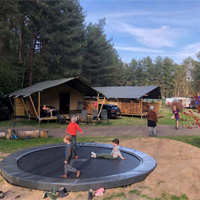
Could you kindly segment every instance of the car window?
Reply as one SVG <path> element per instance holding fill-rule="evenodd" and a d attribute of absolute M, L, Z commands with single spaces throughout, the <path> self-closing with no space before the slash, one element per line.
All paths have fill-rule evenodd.
<path fill-rule="evenodd" d="M 117 110 L 118 110 L 118 107 L 117 106 L 113 106 L 112 109 Z"/>

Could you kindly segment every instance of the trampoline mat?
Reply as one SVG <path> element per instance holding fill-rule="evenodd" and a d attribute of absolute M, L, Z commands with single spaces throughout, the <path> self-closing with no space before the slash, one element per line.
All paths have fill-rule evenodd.
<path fill-rule="evenodd" d="M 110 176 L 118 174 L 125 173 L 135 168 L 139 165 L 141 161 L 136 157 L 132 155 L 127 153 L 121 152 L 126 159 L 124 160 L 119 159 L 113 160 L 106 159 L 100 158 L 95 158 L 97 159 L 90 158 L 91 152 L 92 150 L 96 153 L 111 153 L 111 149 L 99 147 L 80 146 L 75 150 L 80 159 L 87 159 L 84 161 L 74 161 L 73 167 L 81 171 L 80 179 Z M 47 177 L 59 178 L 64 172 L 65 146 L 60 147 L 45 149 L 33 152 L 26 155 L 20 158 L 17 163 L 18 167 L 22 170 L 29 173 L 36 175 Z M 70 173 L 68 177 L 74 179 L 76 175 L 75 173 Z"/>

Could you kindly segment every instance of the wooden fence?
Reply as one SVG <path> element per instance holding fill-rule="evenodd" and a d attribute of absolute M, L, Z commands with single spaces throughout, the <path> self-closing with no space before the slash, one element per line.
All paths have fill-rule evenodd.
<path fill-rule="evenodd" d="M 116 104 L 120 109 L 122 114 L 127 115 L 136 115 L 148 112 L 150 106 L 153 105 L 156 112 L 159 112 L 160 110 L 160 103 L 158 102 L 155 103 L 143 102 L 140 101 L 140 103 L 133 102 L 129 103 L 125 102 L 115 102 L 115 106 Z M 88 113 L 91 114 L 92 112 L 92 110 L 96 110 L 98 108 L 96 107 L 95 106 L 95 101 L 86 101 L 84 104 L 84 109 L 88 110 Z M 113 102 L 105 102 L 108 104 L 113 104 Z M 97 103 L 101 104 L 103 102 L 101 101 Z"/>

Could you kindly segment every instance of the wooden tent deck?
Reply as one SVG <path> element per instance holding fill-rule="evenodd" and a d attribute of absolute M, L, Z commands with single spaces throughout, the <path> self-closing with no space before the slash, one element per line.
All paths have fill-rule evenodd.
<path fill-rule="evenodd" d="M 57 121 L 58 120 L 57 116 L 51 116 L 53 117 L 47 116 L 49 117 L 41 117 L 40 120 L 37 121 L 40 123 L 44 122 L 42 121 L 48 121 L 46 122 L 53 121 Z M 70 117 L 69 114 L 61 114 L 66 117 L 66 122 L 69 122 L 70 121 Z M 34 115 L 32 115 L 31 118 L 36 119 L 39 119 Z"/>

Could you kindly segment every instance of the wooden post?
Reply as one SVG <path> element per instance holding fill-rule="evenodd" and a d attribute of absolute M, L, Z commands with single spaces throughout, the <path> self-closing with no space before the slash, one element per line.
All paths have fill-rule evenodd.
<path fill-rule="evenodd" d="M 29 95 L 29 98 L 32 105 L 35 113 L 38 119 L 39 119 L 39 117 L 33 102 L 31 95 Z"/>
<path fill-rule="evenodd" d="M 140 109 L 141 117 L 142 119 L 143 109 L 143 100 L 141 98 L 140 103 Z"/>
<path fill-rule="evenodd" d="M 118 97 L 117 100 L 117 106 L 121 109 Z"/>
<path fill-rule="evenodd" d="M 103 107 L 104 102 L 105 104 L 105 98 L 106 98 L 105 96 L 102 102 L 100 110 L 98 114 L 98 118 L 99 117 Z"/>
<path fill-rule="evenodd" d="M 21 101 L 22 101 L 24 107 L 27 114 L 28 115 L 29 114 L 24 101 L 23 97 L 21 97 Z"/>
<path fill-rule="evenodd" d="M 40 116 L 40 90 L 38 93 L 38 107 L 37 109 L 38 113 L 39 118 Z"/>
<path fill-rule="evenodd" d="M 14 106 L 9 96 L 9 100 L 13 109 L 14 112 Z"/>
<path fill-rule="evenodd" d="M 99 94 L 98 92 L 97 99 L 97 111 L 99 108 Z"/>

